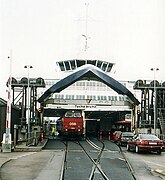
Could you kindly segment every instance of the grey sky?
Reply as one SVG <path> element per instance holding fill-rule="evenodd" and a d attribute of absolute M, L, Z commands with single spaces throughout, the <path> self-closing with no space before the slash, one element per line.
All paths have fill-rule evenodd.
<path fill-rule="evenodd" d="M 8 57 L 12 48 L 12 73 L 14 77 L 18 77 L 27 76 L 27 69 L 23 69 L 24 65 L 31 65 L 34 67 L 30 72 L 31 77 L 56 78 L 55 65 L 56 61 L 66 59 L 86 57 L 93 58 L 105 59 L 110 61 L 116 63 L 115 69 L 116 73 L 112 76 L 118 80 L 126 80 L 149 79 L 153 79 L 153 74 L 150 70 L 151 67 L 157 67 L 160 69 L 156 74 L 156 78 L 160 81 L 165 81 L 165 10 L 165 0 L 76 0 L 0 0 L 0 65 L 1 69 L 0 80 L 0 97 L 6 98 L 6 89 L 5 84 L 7 80 L 9 72 L 9 60 Z M 89 47 L 86 56 L 83 51 L 85 40 L 82 34 L 85 34 L 86 29 L 85 23 L 86 7 L 85 3 L 89 3 L 88 8 L 88 37 L 89 35 L 88 43 Z"/>

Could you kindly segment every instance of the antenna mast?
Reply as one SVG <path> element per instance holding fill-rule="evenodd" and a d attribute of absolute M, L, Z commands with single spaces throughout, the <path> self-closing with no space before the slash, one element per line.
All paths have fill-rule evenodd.
<path fill-rule="evenodd" d="M 88 44 L 88 37 L 89 39 L 88 34 L 88 9 L 89 3 L 85 3 L 86 8 L 86 12 L 85 23 L 85 34 L 81 35 L 85 38 L 85 46 L 84 51 L 87 51 L 88 47 L 89 49 Z"/>

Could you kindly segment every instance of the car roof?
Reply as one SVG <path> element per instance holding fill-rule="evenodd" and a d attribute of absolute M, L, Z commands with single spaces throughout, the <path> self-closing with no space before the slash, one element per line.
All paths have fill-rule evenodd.
<path fill-rule="evenodd" d="M 158 140 L 159 139 L 156 135 L 152 134 L 139 134 L 139 137 L 142 139 L 157 139 Z"/>

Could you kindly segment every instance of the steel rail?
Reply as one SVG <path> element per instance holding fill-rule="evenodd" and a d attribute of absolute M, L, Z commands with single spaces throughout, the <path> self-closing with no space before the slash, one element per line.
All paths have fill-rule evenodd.
<path fill-rule="evenodd" d="M 68 141 L 64 142 L 63 142 L 65 146 L 65 150 L 64 148 L 65 154 L 64 159 L 61 172 L 60 179 L 60 180 L 64 180 L 65 176 L 64 178 L 65 174 L 66 167 L 67 159 L 68 145 Z"/>
<path fill-rule="evenodd" d="M 94 166 L 93 167 L 95 168 L 93 168 L 89 178 L 89 180 L 92 180 L 94 177 L 94 173 L 97 168 L 98 170 L 102 176 L 105 180 L 110 180 L 110 179 L 105 173 L 99 166 L 98 164 L 99 164 L 101 157 L 103 151 L 105 146 L 103 142 L 102 143 L 103 145 L 97 157 L 96 161 L 91 157 L 81 143 L 78 141 L 78 143 L 81 147 L 85 153 L 92 162 Z"/>

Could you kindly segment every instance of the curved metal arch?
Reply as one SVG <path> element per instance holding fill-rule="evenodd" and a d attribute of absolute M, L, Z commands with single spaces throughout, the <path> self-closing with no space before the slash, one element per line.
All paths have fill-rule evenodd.
<path fill-rule="evenodd" d="M 75 72 L 70 75 L 59 81 L 47 90 L 38 100 L 38 102 L 42 103 L 43 102 L 53 93 L 59 92 L 66 88 L 77 81 L 82 80 L 91 80 L 98 81 L 102 82 L 111 88 L 119 94 L 126 95 L 128 96 L 133 103 L 137 105 L 140 104 L 140 103 L 128 89 L 120 83 L 111 77 L 106 74 L 98 68 L 92 65 L 84 65 L 81 69 Z"/>

